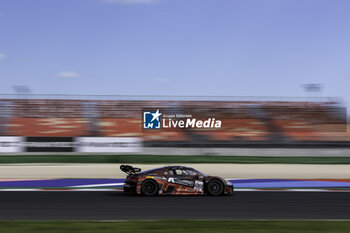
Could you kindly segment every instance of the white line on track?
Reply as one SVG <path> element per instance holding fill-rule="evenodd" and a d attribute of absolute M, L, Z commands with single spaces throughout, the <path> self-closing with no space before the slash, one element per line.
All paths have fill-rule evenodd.
<path fill-rule="evenodd" d="M 125 183 L 106 183 L 104 184 L 98 184 L 84 185 L 68 186 L 68 188 L 82 188 L 97 187 L 102 187 L 117 186 L 123 185 Z"/>
<path fill-rule="evenodd" d="M 338 189 L 340 190 L 324 189 L 235 189 L 234 192 L 254 192 L 350 192 L 350 190 L 344 190 Z"/>
<path fill-rule="evenodd" d="M 115 191 L 119 192 L 124 190 L 120 189 L 105 188 L 85 188 L 73 189 L 75 188 L 69 189 L 25 189 L 21 188 L 17 189 L 15 188 L 12 188 L 8 189 L 0 189 L 0 193 L 2 191 L 46 191 L 52 192 L 53 191 L 58 192 L 56 191 L 63 192 L 67 192 L 94 191 L 100 191 L 98 192 L 105 191 Z M 277 189 L 273 190 L 267 189 L 235 189 L 234 192 L 350 192 L 350 190 L 337 190 L 317 189 Z"/>
<path fill-rule="evenodd" d="M 34 191 L 52 191 L 58 191 L 63 192 L 72 191 L 76 192 L 74 191 L 124 191 L 120 189 L 104 189 L 100 188 L 96 189 L 90 188 L 86 188 L 88 189 L 0 189 L 0 193 L 2 191 Z"/>

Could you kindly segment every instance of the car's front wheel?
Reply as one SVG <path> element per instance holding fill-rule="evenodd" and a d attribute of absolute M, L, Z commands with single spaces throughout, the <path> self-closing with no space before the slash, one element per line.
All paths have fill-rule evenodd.
<path fill-rule="evenodd" d="M 207 192 L 209 195 L 216 196 L 223 194 L 224 189 L 224 185 L 223 184 L 220 180 L 214 179 L 212 180 L 210 180 L 207 186 Z"/>
<path fill-rule="evenodd" d="M 148 196 L 155 196 L 158 192 L 158 185 L 156 181 L 152 179 L 148 179 L 144 181 L 141 186 L 141 191 L 143 195 Z"/>

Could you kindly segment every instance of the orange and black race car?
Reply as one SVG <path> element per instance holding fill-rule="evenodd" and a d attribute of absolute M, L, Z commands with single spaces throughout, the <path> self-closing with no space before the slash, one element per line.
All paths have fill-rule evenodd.
<path fill-rule="evenodd" d="M 124 192 L 131 192 L 148 196 L 163 195 L 211 195 L 216 196 L 226 194 L 233 194 L 233 184 L 220 177 L 214 176 L 208 176 L 190 167 L 180 166 L 168 166 L 154 169 L 142 172 L 140 168 L 136 168 L 129 165 L 121 165 L 120 169 L 128 174 L 123 187 Z"/>

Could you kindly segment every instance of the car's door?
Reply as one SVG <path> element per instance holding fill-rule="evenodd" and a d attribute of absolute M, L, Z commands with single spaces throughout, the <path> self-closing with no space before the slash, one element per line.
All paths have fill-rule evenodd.
<path fill-rule="evenodd" d="M 185 168 L 181 168 L 179 169 L 174 169 L 172 170 L 173 176 L 168 179 L 168 182 L 176 184 L 182 186 L 182 188 L 186 188 L 182 191 L 186 190 L 188 192 L 201 192 L 203 189 L 203 182 L 199 180 L 198 174 L 193 170 L 191 169 Z"/>

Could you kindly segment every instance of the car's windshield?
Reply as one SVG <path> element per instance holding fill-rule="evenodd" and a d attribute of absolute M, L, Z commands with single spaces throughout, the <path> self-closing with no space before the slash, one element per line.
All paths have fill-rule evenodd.
<path fill-rule="evenodd" d="M 205 176 L 207 175 L 199 171 L 194 169 L 195 172 L 200 176 Z"/>
<path fill-rule="evenodd" d="M 175 169 L 174 171 L 176 175 L 190 175 L 195 176 L 193 175 L 205 176 L 205 174 L 201 172 L 199 172 L 199 171 L 192 168 L 184 168 L 182 169 Z"/>

